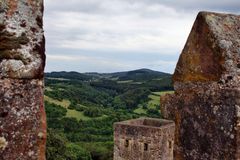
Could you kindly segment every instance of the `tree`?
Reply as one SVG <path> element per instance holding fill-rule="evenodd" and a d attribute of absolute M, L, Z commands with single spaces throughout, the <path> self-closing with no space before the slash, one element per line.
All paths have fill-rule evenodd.
<path fill-rule="evenodd" d="M 90 153 L 88 152 L 79 145 L 73 143 L 69 143 L 67 146 L 67 149 L 65 155 L 66 153 L 66 159 L 69 160 L 92 160 L 91 157 Z"/>
<path fill-rule="evenodd" d="M 68 133 L 69 132 L 76 132 L 79 128 L 79 124 L 76 118 L 72 118 L 66 117 L 62 119 L 63 126 L 64 128 L 64 132 Z"/>
<path fill-rule="evenodd" d="M 64 134 L 59 133 L 52 129 L 48 129 L 47 140 L 46 148 L 47 148 L 46 152 L 46 156 L 47 160 L 65 160 L 65 158 L 64 154 L 66 150 L 66 144 L 67 140 Z"/>

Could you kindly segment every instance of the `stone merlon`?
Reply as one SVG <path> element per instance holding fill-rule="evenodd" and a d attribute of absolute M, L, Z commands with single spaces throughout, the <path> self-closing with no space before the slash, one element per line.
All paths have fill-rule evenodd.
<path fill-rule="evenodd" d="M 240 69 L 240 16 L 233 15 L 229 14 L 223 14 L 207 12 L 200 12 L 197 17 L 182 53 L 177 64 L 173 78 L 175 83 L 180 82 L 195 82 L 224 81 L 228 80 L 230 76 L 239 83 Z"/>
<path fill-rule="evenodd" d="M 187 41 L 178 61 L 173 78 L 175 93 L 161 97 L 161 111 L 164 118 L 174 120 L 176 125 L 175 132 L 175 142 L 174 155 L 176 160 L 213 160 L 217 159 L 226 160 L 236 160 L 240 159 L 240 73 L 240 16 L 236 15 L 205 12 L 200 12 L 197 17 Z"/>

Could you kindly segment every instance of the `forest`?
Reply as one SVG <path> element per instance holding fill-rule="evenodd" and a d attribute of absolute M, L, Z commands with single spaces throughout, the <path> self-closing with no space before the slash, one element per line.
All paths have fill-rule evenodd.
<path fill-rule="evenodd" d="M 112 73 L 89 73 L 67 72 L 59 72 L 45 73 L 45 107 L 47 115 L 48 130 L 47 145 L 47 151 L 46 155 L 48 160 L 112 160 L 113 156 L 113 123 L 121 121 L 141 117 L 150 117 L 161 118 L 160 107 L 160 95 L 168 93 L 172 93 L 173 88 L 170 74 L 154 71 L 147 69 L 141 69 L 132 71 Z"/>

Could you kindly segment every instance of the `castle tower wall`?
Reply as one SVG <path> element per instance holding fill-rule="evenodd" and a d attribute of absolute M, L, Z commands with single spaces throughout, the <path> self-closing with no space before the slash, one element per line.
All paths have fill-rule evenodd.
<path fill-rule="evenodd" d="M 130 120 L 122 122 L 114 123 L 114 160 L 173 160 L 174 131 L 175 126 L 172 121 L 158 119 L 148 118 L 140 118 L 138 119 Z"/>

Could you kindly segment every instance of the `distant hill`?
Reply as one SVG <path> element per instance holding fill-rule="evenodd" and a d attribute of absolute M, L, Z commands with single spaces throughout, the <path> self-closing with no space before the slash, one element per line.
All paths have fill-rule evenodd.
<path fill-rule="evenodd" d="M 113 73 L 112 76 L 114 77 L 118 77 L 118 80 L 124 81 L 125 80 L 142 81 L 145 80 L 161 78 L 167 77 L 171 77 L 171 74 L 166 73 L 162 72 L 155 71 L 148 69 L 137 69 L 139 70 L 135 70 L 126 72 Z"/>
<path fill-rule="evenodd" d="M 66 72 L 64 71 L 60 72 L 56 72 L 46 73 L 45 76 L 47 77 L 64 78 L 69 79 L 88 80 L 96 78 L 115 79 L 121 81 L 131 80 L 136 81 L 142 81 L 152 79 L 157 79 L 162 78 L 171 77 L 171 74 L 162 72 L 155 71 L 148 69 L 139 69 L 137 70 L 128 71 L 109 73 L 104 73 L 90 72 L 86 73 L 70 72 Z"/>
<path fill-rule="evenodd" d="M 45 77 L 50 78 L 61 78 L 68 79 L 83 80 L 88 80 L 92 79 L 92 76 L 76 72 L 73 71 L 69 72 L 63 71 L 59 71 L 61 72 L 57 72 L 45 73 Z"/>

